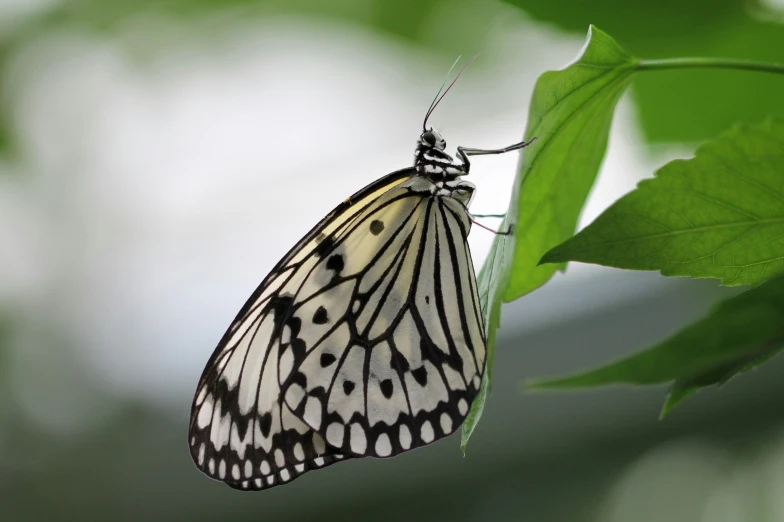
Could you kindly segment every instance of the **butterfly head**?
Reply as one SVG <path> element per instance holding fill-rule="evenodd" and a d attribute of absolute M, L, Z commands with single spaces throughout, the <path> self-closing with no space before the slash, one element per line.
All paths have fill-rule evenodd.
<path fill-rule="evenodd" d="M 430 128 L 423 131 L 418 139 L 414 155 L 414 166 L 419 170 L 421 175 L 438 174 L 443 174 L 443 170 L 445 166 L 449 166 L 452 162 L 451 157 L 444 152 L 446 143 L 442 136 L 435 129 Z"/>
<path fill-rule="evenodd" d="M 420 147 L 427 149 L 435 149 L 440 151 L 444 151 L 446 146 L 446 142 L 440 134 L 431 127 L 430 130 L 426 130 L 421 134 L 420 139 Z"/>

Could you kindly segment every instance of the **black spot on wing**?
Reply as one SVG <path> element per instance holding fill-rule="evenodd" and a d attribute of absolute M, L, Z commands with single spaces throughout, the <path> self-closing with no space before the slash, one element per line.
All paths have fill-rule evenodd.
<path fill-rule="evenodd" d="M 398 373 L 403 373 L 409 371 L 410 365 L 408 361 L 403 354 L 398 351 L 396 347 L 392 346 L 392 354 L 390 360 L 390 367 Z"/>
<path fill-rule="evenodd" d="M 370 224 L 370 232 L 374 235 L 378 235 L 383 231 L 385 227 L 383 222 L 379 220 L 373 220 Z"/>
<path fill-rule="evenodd" d="M 280 325 L 285 319 L 294 302 L 294 297 L 287 295 L 273 295 L 270 299 L 268 307 L 273 311 L 274 321 L 276 325 Z"/>
<path fill-rule="evenodd" d="M 317 237 L 318 244 L 315 249 L 316 255 L 321 259 L 327 256 L 334 249 L 336 242 L 334 237 L 328 236 L 324 237 L 322 233 L 319 237 Z"/>
<path fill-rule="evenodd" d="M 352 391 L 353 391 L 355 387 L 355 383 L 354 383 L 350 381 L 344 381 L 343 384 L 343 388 L 344 392 L 346 395 L 350 395 Z"/>
<path fill-rule="evenodd" d="M 326 264 L 326 268 L 335 272 L 340 273 L 343 269 L 345 265 L 344 260 L 342 255 L 338 254 L 333 254 L 335 255 L 330 256 Z"/>
<path fill-rule="evenodd" d="M 412 370 L 411 373 L 417 383 L 424 387 L 427 383 L 428 373 L 427 375 L 427 370 L 423 365 L 422 367 Z"/>
<path fill-rule="evenodd" d="M 305 374 L 301 372 L 296 372 L 291 378 L 289 382 L 300 385 L 303 389 L 307 389 L 307 378 Z"/>
<path fill-rule="evenodd" d="M 320 324 L 318 325 L 326 324 L 329 320 L 327 310 L 323 306 L 319 306 L 319 307 L 314 314 L 312 320 L 314 324 Z"/>
<path fill-rule="evenodd" d="M 380 382 L 380 388 L 384 397 L 388 399 L 392 397 L 394 391 L 394 387 L 393 383 L 391 379 L 386 379 Z"/>
<path fill-rule="evenodd" d="M 261 416 L 260 423 L 260 428 L 261 432 L 264 437 L 268 437 L 271 429 L 272 417 L 270 412 L 266 412 Z"/>
<path fill-rule="evenodd" d="M 332 354 L 328 353 L 322 353 L 320 360 L 321 367 L 324 368 L 328 367 L 336 361 L 336 357 Z"/>

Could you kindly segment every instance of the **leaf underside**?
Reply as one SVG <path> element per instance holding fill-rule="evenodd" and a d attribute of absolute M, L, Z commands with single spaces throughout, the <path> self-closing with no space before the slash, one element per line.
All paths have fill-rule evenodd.
<path fill-rule="evenodd" d="M 784 274 L 765 283 L 718 304 L 707 316 L 685 328 L 668 339 L 642 352 L 595 369 L 560 378 L 529 381 L 529 388 L 535 390 L 573 389 L 619 384 L 645 385 L 671 383 L 671 389 L 661 413 L 663 417 L 689 395 L 706 386 L 723 384 L 736 375 L 755 367 L 778 353 L 784 346 Z"/>
<path fill-rule="evenodd" d="M 762 124 L 737 126 L 719 138 L 700 147 L 693 159 L 672 161 L 657 171 L 655 178 L 641 182 L 638 188 L 616 202 L 580 233 L 549 251 L 542 259 L 543 263 L 563 263 L 567 261 L 580 261 L 627 269 L 658 270 L 665 276 L 687 276 L 695 278 L 717 278 L 725 285 L 757 284 L 784 271 L 784 120 L 772 119 Z"/>

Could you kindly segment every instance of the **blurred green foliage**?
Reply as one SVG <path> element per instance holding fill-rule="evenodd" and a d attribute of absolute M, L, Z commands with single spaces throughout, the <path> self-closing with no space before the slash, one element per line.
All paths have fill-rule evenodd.
<path fill-rule="evenodd" d="M 402 0 L 391 2 L 384 0 L 340 0 L 329 2 L 317 0 L 63 0 L 13 25 L 0 26 L 0 154 L 8 154 L 14 141 L 10 102 L 1 91 L 8 88 L 8 81 L 3 81 L 8 58 L 27 44 L 51 32 L 68 31 L 99 34 L 110 38 L 119 34 L 126 25 L 144 19 L 163 19 L 172 25 L 172 34 L 187 34 L 202 39 L 231 29 L 248 19 L 278 16 L 297 16 L 321 21 L 345 22 L 367 27 L 376 32 L 426 47 L 460 53 L 463 49 L 472 52 L 481 47 L 481 42 L 490 31 L 501 6 L 493 3 L 491 7 L 479 0 Z M 449 27 L 433 21 L 450 15 Z"/>
<path fill-rule="evenodd" d="M 781 177 L 784 160 L 784 119 L 775 119 L 759 125 L 739 125 L 719 138 L 699 147 L 693 159 L 672 161 L 657 172 L 655 178 L 641 182 L 637 189 L 617 201 L 580 233 L 551 250 L 541 261 L 545 263 L 563 263 L 570 260 L 594 263 L 626 269 L 659 270 L 666 276 L 688 276 L 698 278 L 719 278 L 724 285 L 741 285 L 758 283 L 784 271 L 784 187 Z"/>
<path fill-rule="evenodd" d="M 644 0 L 628 0 L 621 3 L 611 0 L 587 2 L 582 0 L 565 0 L 557 2 L 546 0 L 507 0 L 538 20 L 549 22 L 567 31 L 581 34 L 589 24 L 595 24 L 612 35 L 622 46 L 642 59 L 700 56 L 734 58 L 772 62 L 784 62 L 784 27 L 778 22 L 766 20 L 766 7 L 758 0 L 739 2 L 735 0 L 662 0 L 654 3 Z M 653 142 L 697 141 L 714 137 L 738 121 L 755 122 L 772 115 L 784 116 L 784 101 L 781 78 L 745 72 L 678 70 L 665 74 L 637 75 L 633 85 L 633 93 L 645 135 Z"/>
<path fill-rule="evenodd" d="M 181 24 L 210 18 L 209 28 L 197 23 L 198 31 L 215 31 L 235 20 L 256 16 L 295 15 L 353 23 L 422 45 L 450 50 L 480 48 L 483 36 L 492 30 L 494 20 L 501 15 L 498 5 L 477 0 L 401 0 L 395 3 L 384 0 L 340 0 L 332 2 L 304 0 L 64 0 L 0 34 L 0 81 L 7 51 L 23 44 L 45 31 L 65 29 L 113 34 L 125 23 L 143 17 L 165 17 Z M 531 17 L 550 23 L 566 31 L 583 34 L 591 23 L 611 33 L 625 48 L 646 59 L 690 55 L 731 57 L 764 61 L 784 61 L 784 31 L 781 24 L 765 19 L 766 9 L 760 1 L 707 0 L 647 2 L 643 0 L 631 0 L 622 4 L 609 0 L 600 2 L 532 0 L 507 0 Z M 646 136 L 653 142 L 695 141 L 712 137 L 737 121 L 759 121 L 769 114 L 784 115 L 784 98 L 780 96 L 781 82 L 779 78 L 742 72 L 678 70 L 662 74 L 637 76 L 632 88 Z M 5 99 L 0 105 L 0 152 L 7 151 L 12 139 L 7 103 Z M 450 27 L 439 27 L 432 22 L 449 14 Z M 466 16 L 451 16 L 459 11 Z"/>
<path fill-rule="evenodd" d="M 331 2 L 321 2 L 317 0 L 114 0 L 109 2 L 102 0 L 69 0 L 55 7 L 45 17 L 48 22 L 60 24 L 78 24 L 95 29 L 111 31 L 134 17 L 149 15 L 162 16 L 177 20 L 184 21 L 218 13 L 228 16 L 248 16 L 284 14 L 300 14 L 320 19 L 333 18 L 363 24 L 407 38 L 415 39 L 421 34 L 424 24 L 432 13 L 451 0 L 427 0 L 419 2 L 414 0 L 403 0 L 394 3 L 377 0 L 339 0 Z"/>

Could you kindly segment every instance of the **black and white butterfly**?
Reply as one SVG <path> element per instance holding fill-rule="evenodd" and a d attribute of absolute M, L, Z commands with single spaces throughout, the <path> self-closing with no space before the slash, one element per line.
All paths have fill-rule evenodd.
<path fill-rule="evenodd" d="M 281 259 L 243 306 L 209 360 L 199 382 L 191 413 L 189 435 L 190 454 L 200 471 L 237 489 L 258 490 L 289 482 L 305 472 L 353 457 L 390 457 L 431 443 L 453 433 L 463 422 L 479 389 L 485 367 L 486 345 L 476 281 L 467 238 L 473 220 L 468 208 L 476 186 L 461 178 L 469 173 L 469 155 L 495 154 L 524 148 L 530 141 L 497 150 L 457 148 L 458 162 L 444 152 L 447 143 L 435 130 L 426 128 L 428 117 L 442 98 L 437 95 L 427 113 L 415 151 L 414 165 L 382 177 L 339 204 Z"/>

